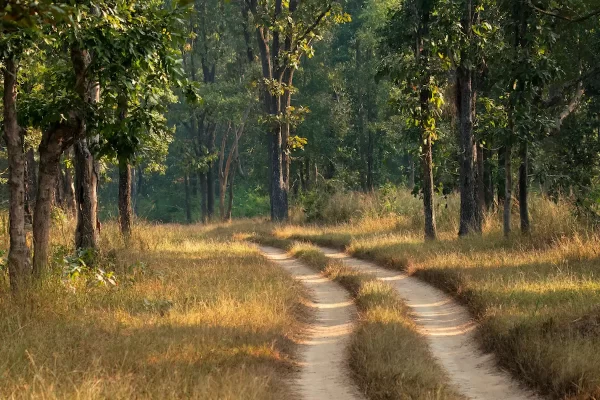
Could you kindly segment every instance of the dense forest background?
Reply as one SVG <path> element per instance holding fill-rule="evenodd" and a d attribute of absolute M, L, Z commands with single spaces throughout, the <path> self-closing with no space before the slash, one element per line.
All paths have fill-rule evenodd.
<path fill-rule="evenodd" d="M 29 9 L 16 7 L 5 12 L 4 58 L 19 61 L 19 121 L 27 131 L 24 141 L 29 184 L 26 203 L 35 204 L 43 133 L 57 117 L 45 111 L 68 104 L 71 89 L 60 86 L 71 79 L 64 46 L 90 46 L 89 82 L 99 81 L 98 98 L 84 101 L 96 113 L 88 116 L 87 149 L 94 159 L 100 221 L 134 213 L 139 218 L 163 222 L 194 222 L 269 215 L 275 220 L 328 220 L 323 210 L 332 195 L 354 191 L 381 192 L 383 200 L 398 187 L 405 187 L 423 199 L 426 236 L 435 238 L 435 209 L 445 202 L 437 197 L 461 193 L 460 234 L 480 231 L 484 213 L 504 209 L 505 232 L 510 231 L 512 211 L 518 209 L 522 232 L 529 232 L 528 193 L 572 199 L 576 212 L 596 217 L 599 198 L 600 109 L 598 98 L 600 81 L 598 11 L 594 0 L 549 1 L 353 0 L 323 4 L 244 1 L 199 0 L 174 2 L 154 1 L 143 7 L 133 2 L 94 2 L 78 5 L 41 3 Z M 63 149 L 54 198 L 55 212 L 73 213 L 76 206 L 77 147 Z M 352 211 L 333 213 L 330 223 L 352 219 Z M 8 166 L 6 148 L 2 147 L 2 179 L 7 180 Z M 8 185 L 1 185 L 2 204 L 8 207 Z M 62 95 L 48 100 L 53 91 Z"/>
<path fill-rule="evenodd" d="M 544 2 L 516 1 L 473 2 L 470 30 L 459 24 L 464 19 L 461 1 L 393 1 L 345 1 L 336 20 L 315 30 L 308 50 L 300 54 L 293 84 L 291 130 L 286 152 L 289 156 L 291 202 L 310 214 L 311 203 L 328 193 L 347 190 L 371 191 L 382 187 L 404 185 L 418 195 L 423 187 L 420 139 L 423 135 L 419 111 L 420 87 L 432 92 L 427 119 L 431 125 L 434 191 L 444 195 L 460 190 L 461 151 L 459 99 L 461 66 L 465 66 L 473 86 L 473 134 L 481 153 L 475 162 L 485 186 L 482 197 L 487 209 L 504 201 L 505 164 L 517 169 L 527 159 L 527 178 L 533 190 L 553 196 L 568 195 L 577 201 L 581 211 L 595 213 L 598 196 L 598 150 L 600 142 L 600 112 L 598 100 L 600 34 L 593 1 Z M 138 217 L 160 222 L 192 222 L 220 218 L 219 193 L 233 192 L 232 216 L 247 217 L 269 214 L 269 154 L 260 95 L 260 55 L 252 25 L 256 23 L 245 2 L 198 1 L 182 27 L 186 39 L 178 48 L 186 78 L 194 85 L 202 101 L 189 103 L 183 90 L 168 85 L 158 94 L 164 104 L 164 129 L 148 135 L 132 157 L 133 210 Z M 99 210 L 102 219 L 118 217 L 119 160 L 110 155 L 102 158 L 99 179 Z M 231 155 L 228 182 L 224 182 L 219 169 Z M 68 152 L 61 163 L 65 172 L 74 167 Z M 41 68 L 40 61 L 31 59 L 26 68 Z M 8 205 L 8 190 L 2 185 L 3 205 Z M 506 164 L 506 148 L 512 148 L 513 157 Z M 420 54 L 415 53 L 414 42 L 421 39 Z M 30 148 L 36 149 L 35 136 L 27 141 Z M 6 155 L 2 153 L 3 172 L 7 170 Z"/>

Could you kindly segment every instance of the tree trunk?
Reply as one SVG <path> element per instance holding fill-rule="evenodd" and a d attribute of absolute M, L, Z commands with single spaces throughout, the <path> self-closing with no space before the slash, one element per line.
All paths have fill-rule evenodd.
<path fill-rule="evenodd" d="M 528 203 L 528 194 L 529 190 L 528 177 L 528 145 L 526 141 L 522 141 L 520 147 L 520 154 L 521 162 L 519 170 L 519 197 L 520 219 L 521 232 L 524 234 L 530 234 L 530 223 Z"/>
<path fill-rule="evenodd" d="M 66 210 L 70 215 L 75 216 L 77 208 L 75 194 L 74 179 L 73 174 L 70 168 L 65 168 L 64 175 L 64 190 L 66 206 Z M 65 157 L 73 162 L 73 150 L 71 146 L 65 153 Z"/>
<path fill-rule="evenodd" d="M 374 191 L 374 134 L 373 129 L 369 128 L 368 131 L 367 162 L 367 189 L 370 193 Z"/>
<path fill-rule="evenodd" d="M 37 164 L 35 158 L 35 152 L 34 148 L 30 148 L 27 152 L 26 159 L 26 170 L 27 178 L 26 185 L 26 199 L 27 197 L 26 206 L 26 218 L 30 224 L 32 221 L 32 212 L 37 196 L 37 187 L 38 179 Z"/>
<path fill-rule="evenodd" d="M 200 190 L 201 204 L 201 221 L 204 225 L 208 223 L 208 210 L 207 205 L 208 195 L 207 174 L 200 172 L 199 175 Z"/>
<path fill-rule="evenodd" d="M 408 189 L 412 191 L 414 189 L 415 185 L 416 170 L 416 166 L 413 155 L 412 154 L 408 154 L 408 158 L 409 162 L 408 161 L 409 166 L 408 179 Z"/>
<path fill-rule="evenodd" d="M 66 206 L 65 195 L 64 191 L 65 181 L 64 164 L 62 159 L 59 165 L 57 181 L 57 185 L 55 191 L 55 203 L 54 201 L 55 206 L 59 208 L 64 211 Z"/>
<path fill-rule="evenodd" d="M 503 208 L 506 192 L 506 146 L 501 146 L 498 150 L 498 158 L 497 181 L 497 199 L 499 208 Z"/>
<path fill-rule="evenodd" d="M 38 187 L 33 222 L 33 235 L 34 249 L 33 274 L 38 279 L 42 277 L 45 272 L 48 257 L 51 222 L 51 210 L 61 154 L 77 140 L 85 135 L 86 127 L 84 118 L 79 114 L 78 110 L 74 110 L 69 113 L 67 120 L 55 123 L 43 132 L 39 150 L 39 159 Z M 75 88 L 82 101 L 88 102 L 86 76 L 89 60 L 89 54 L 75 45 L 71 50 L 71 59 L 76 79 Z"/>
<path fill-rule="evenodd" d="M 185 197 L 185 201 L 186 219 L 188 224 L 191 224 L 192 222 L 191 204 L 190 193 L 189 177 L 187 173 L 184 177 Z"/>
<path fill-rule="evenodd" d="M 208 162 L 208 170 L 206 175 L 207 183 L 207 215 L 209 221 L 214 217 L 215 202 L 215 166 L 213 162 Z M 213 123 L 213 127 L 209 126 L 209 130 L 207 140 L 207 147 L 210 156 L 214 153 L 215 143 L 215 131 L 216 127 Z"/>
<path fill-rule="evenodd" d="M 231 172 L 229 187 L 228 191 L 229 191 L 228 203 L 226 215 L 226 219 L 227 221 L 231 221 L 232 217 L 232 213 L 234 194 L 234 182 L 236 173 L 234 167 Z"/>
<path fill-rule="evenodd" d="M 421 156 L 422 168 L 423 194 L 425 221 L 425 238 L 428 240 L 435 240 L 437 235 L 436 228 L 434 201 L 433 163 L 432 154 L 432 141 L 430 137 L 427 137 L 423 146 L 423 152 Z"/>
<path fill-rule="evenodd" d="M 487 148 L 483 148 L 483 157 L 484 169 L 483 173 L 484 187 L 484 198 L 485 208 L 488 212 L 493 209 L 494 195 L 494 187 L 492 173 L 492 152 Z"/>
<path fill-rule="evenodd" d="M 474 87 L 473 76 L 474 72 L 468 64 L 468 52 L 464 49 L 461 53 L 461 64 L 457 69 L 457 104 L 459 113 L 460 147 L 461 162 L 460 171 L 460 192 L 461 196 L 459 236 L 464 236 L 476 232 L 481 232 L 481 218 L 478 211 L 476 172 L 476 150 L 473 129 L 476 91 Z M 472 2 L 468 0 L 465 4 L 462 19 L 463 32 L 469 39 L 472 35 L 472 27 L 473 15 Z"/>
<path fill-rule="evenodd" d="M 126 239 L 131 235 L 132 219 L 131 194 L 132 180 L 131 165 L 125 160 L 119 160 L 119 218 L 121 233 Z"/>
<path fill-rule="evenodd" d="M 282 135 L 281 126 L 278 126 L 273 129 L 271 136 L 271 206 L 271 217 L 274 222 L 280 222 L 288 219 L 288 194 L 284 179 L 283 172 L 282 141 Z"/>
<path fill-rule="evenodd" d="M 30 251 L 27 244 L 25 226 L 25 160 L 23 135 L 17 119 L 17 78 L 18 68 L 14 58 L 7 57 L 3 71 L 4 81 L 4 93 L 3 97 L 4 105 L 4 135 L 7 147 L 9 166 L 9 175 L 8 179 L 10 196 L 9 205 L 9 224 L 10 246 L 7 263 L 11 288 L 14 293 L 20 293 L 29 283 L 31 274 Z"/>
<path fill-rule="evenodd" d="M 37 173 L 35 163 L 34 150 L 30 148 L 26 155 L 25 163 L 24 178 L 24 187 L 25 201 L 24 205 L 25 211 L 25 224 L 32 224 L 33 220 L 33 208 L 36 195 L 35 196 L 34 188 L 37 192 Z M 33 181 L 35 178 L 35 184 Z"/>
<path fill-rule="evenodd" d="M 477 157 L 476 185 L 477 201 L 477 211 L 478 223 L 479 231 L 481 232 L 486 203 L 485 192 L 486 192 L 485 181 L 485 163 L 484 150 L 482 145 L 476 145 Z"/>
<path fill-rule="evenodd" d="M 42 139 L 39 148 L 39 157 L 38 190 L 34 213 L 33 224 L 33 235 L 34 249 L 33 272 L 34 276 L 39 279 L 44 275 L 49 252 L 49 240 L 50 236 L 52 203 L 58 175 L 60 157 L 65 148 L 71 145 L 71 140 L 81 134 L 84 129 L 83 125 L 73 128 L 57 125 L 43 132 Z"/>
<path fill-rule="evenodd" d="M 512 151 L 511 147 L 507 145 L 504 149 L 504 157 L 505 163 L 504 168 L 505 176 L 504 183 L 505 181 L 504 211 L 504 216 L 503 220 L 504 228 L 504 234 L 507 238 L 510 234 L 511 230 L 511 219 L 512 197 L 512 176 L 511 165 Z"/>
<path fill-rule="evenodd" d="M 96 163 L 94 157 L 90 151 L 88 146 L 88 142 L 86 138 L 82 138 L 75 144 L 75 178 L 77 210 L 77 224 L 75 238 L 76 248 L 85 248 L 96 249 L 98 240 L 97 223 L 97 176 Z"/>

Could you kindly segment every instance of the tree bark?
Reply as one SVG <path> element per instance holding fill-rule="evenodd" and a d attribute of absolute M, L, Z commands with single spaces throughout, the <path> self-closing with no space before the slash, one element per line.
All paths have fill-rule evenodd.
<path fill-rule="evenodd" d="M 52 203 L 57 182 L 60 157 L 64 150 L 72 145 L 75 139 L 82 136 L 85 131 L 83 120 L 77 117 L 73 117 L 72 124 L 56 124 L 43 132 L 39 150 L 39 157 L 38 190 L 33 219 L 33 237 L 34 247 L 33 274 L 38 279 L 44 275 L 49 252 L 49 240 L 50 236 Z"/>
<path fill-rule="evenodd" d="M 75 235 L 75 243 L 77 248 L 85 248 L 96 249 L 98 240 L 97 193 L 98 171 L 98 165 L 90 148 L 99 140 L 97 136 L 93 137 L 85 137 L 89 133 L 86 128 L 76 142 L 74 147 L 75 153 L 75 189 L 77 208 L 77 223 Z M 86 51 L 79 50 L 79 54 L 75 53 L 73 58 L 76 76 L 76 90 L 81 100 L 85 103 L 98 103 L 100 94 L 100 90 L 98 82 L 92 82 L 88 74 L 88 69 L 91 62 L 91 55 Z"/>
<path fill-rule="evenodd" d="M 271 137 L 271 194 L 271 217 L 274 222 L 280 222 L 288 219 L 288 194 L 284 179 L 283 172 L 282 141 L 282 137 L 281 126 L 277 126 L 272 130 Z"/>
<path fill-rule="evenodd" d="M 504 156 L 505 164 L 504 169 L 505 175 L 505 179 L 504 212 L 503 220 L 504 228 L 504 234 L 507 238 L 510 234 L 511 230 L 512 188 L 512 173 L 511 169 L 512 157 L 512 151 L 511 147 L 507 145 L 504 150 Z"/>
<path fill-rule="evenodd" d="M 528 145 L 526 141 L 522 141 L 520 147 L 519 155 L 520 155 L 521 162 L 519 170 L 519 198 L 520 222 L 521 232 L 524 234 L 530 234 L 530 223 L 528 201 L 529 184 L 528 181 Z"/>
<path fill-rule="evenodd" d="M 428 240 L 435 240 L 437 235 L 434 202 L 433 164 L 432 149 L 432 141 L 430 137 L 426 137 L 421 157 L 422 167 L 423 195 L 425 222 L 425 238 Z"/>
<path fill-rule="evenodd" d="M 474 120 L 476 91 L 474 87 L 473 70 L 469 65 L 468 52 L 464 49 L 461 53 L 461 64 L 457 69 L 457 102 L 459 114 L 460 144 L 461 163 L 460 174 L 460 192 L 461 196 L 459 236 L 464 236 L 473 233 L 481 232 L 481 218 L 478 212 L 476 172 L 476 150 L 473 129 Z M 472 2 L 468 0 L 465 4 L 462 20 L 463 32 L 469 39 L 472 35 L 472 25 L 473 15 Z"/>
<path fill-rule="evenodd" d="M 32 212 L 37 197 L 38 167 L 35 158 L 35 152 L 34 148 L 30 148 L 27 152 L 26 159 L 26 194 L 26 222 L 31 223 L 32 221 Z"/>
<path fill-rule="evenodd" d="M 14 294 L 21 293 L 23 289 L 29 285 L 31 273 L 30 250 L 27 244 L 25 226 L 25 164 L 24 143 L 22 131 L 18 124 L 17 115 L 17 79 L 18 69 L 16 60 L 11 57 L 7 57 L 4 62 L 3 74 L 4 78 L 4 93 L 3 97 L 4 107 L 3 113 L 4 117 L 4 137 L 6 141 L 9 165 L 9 176 L 8 180 L 10 197 L 9 204 L 9 227 L 10 245 L 7 263 L 11 288 Z"/>
<path fill-rule="evenodd" d="M 77 224 L 75 236 L 76 248 L 85 248 L 96 249 L 98 244 L 97 220 L 97 176 L 96 163 L 94 157 L 89 148 L 87 138 L 82 138 L 75 144 L 75 178 L 77 211 Z"/>
<path fill-rule="evenodd" d="M 131 165 L 125 160 L 119 160 L 119 218 L 121 234 L 126 238 L 130 237 L 132 224 L 132 210 L 131 203 L 132 194 L 131 190 L 132 186 L 132 178 Z"/>
<path fill-rule="evenodd" d="M 459 67 L 458 72 L 458 86 L 457 91 L 459 108 L 460 130 L 460 152 L 461 156 L 460 173 L 460 194 L 461 196 L 459 236 L 464 236 L 477 231 L 477 214 L 475 192 L 474 148 L 472 102 L 472 72 L 464 67 Z"/>

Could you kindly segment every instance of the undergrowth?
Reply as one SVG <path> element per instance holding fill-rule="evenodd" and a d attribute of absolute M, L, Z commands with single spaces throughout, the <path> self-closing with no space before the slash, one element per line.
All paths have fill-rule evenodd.
<path fill-rule="evenodd" d="M 484 347 L 496 353 L 501 363 L 518 378 L 553 398 L 560 399 L 592 399 L 600 397 L 600 358 L 591 356 L 600 353 L 600 276 L 600 238 L 592 221 L 583 218 L 569 201 L 562 199 L 555 201 L 536 195 L 531 198 L 532 234 L 521 237 L 516 226 L 510 238 L 503 238 L 500 213 L 488 213 L 483 235 L 458 239 L 457 228 L 459 199 L 456 195 L 436 199 L 436 209 L 453 210 L 439 225 L 439 240 L 430 242 L 423 241 L 422 213 L 419 202 L 406 193 L 393 213 L 380 212 L 375 218 L 366 213 L 346 223 L 326 226 L 311 225 L 279 226 L 272 228 L 279 239 L 305 240 L 345 249 L 355 256 L 375 261 L 384 266 L 404 270 L 454 295 L 469 307 L 480 323 L 479 336 Z M 376 202 L 378 194 L 368 201 Z"/>

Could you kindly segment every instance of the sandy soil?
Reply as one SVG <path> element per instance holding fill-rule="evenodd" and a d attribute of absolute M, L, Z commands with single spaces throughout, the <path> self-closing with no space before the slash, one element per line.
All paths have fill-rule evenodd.
<path fill-rule="evenodd" d="M 486 354 L 481 351 L 474 339 L 474 330 L 476 326 L 467 309 L 457 303 L 450 297 L 441 291 L 417 279 L 400 272 L 388 270 L 371 263 L 354 258 L 336 250 L 321 248 L 327 256 L 340 260 L 348 266 L 361 271 L 373 274 L 379 279 L 386 281 L 394 287 L 411 308 L 417 325 L 428 340 L 432 352 L 446 370 L 452 382 L 462 394 L 472 399 L 491 400 L 505 400 L 538 399 L 535 395 L 522 388 L 508 373 L 499 369 L 492 354 Z"/>
<path fill-rule="evenodd" d="M 288 256 L 284 251 L 269 247 L 260 247 L 261 252 L 269 259 L 278 264 L 308 288 L 312 296 L 312 303 L 308 305 L 315 308 L 315 319 L 309 326 L 305 338 L 300 344 L 301 367 L 297 378 L 294 383 L 299 393 L 300 398 L 306 400 L 327 400 L 331 399 L 358 400 L 364 399 L 350 377 L 347 362 L 347 350 L 356 312 L 354 305 L 348 293 L 339 285 L 325 278 L 300 262 Z"/>

